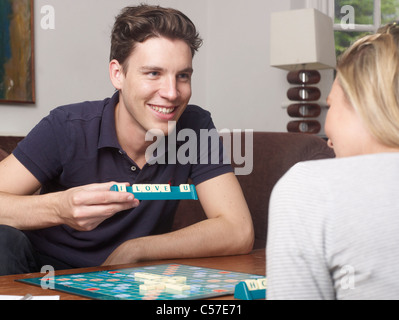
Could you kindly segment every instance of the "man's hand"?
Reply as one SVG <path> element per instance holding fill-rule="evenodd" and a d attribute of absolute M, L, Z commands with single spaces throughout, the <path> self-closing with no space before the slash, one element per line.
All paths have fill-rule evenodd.
<path fill-rule="evenodd" d="M 109 183 L 93 184 L 80 187 L 76 187 L 59 193 L 60 199 L 60 203 L 57 212 L 63 223 L 79 231 L 90 231 L 94 229 L 105 220 L 111 217 L 117 213 L 125 210 L 137 207 L 139 204 L 139 200 L 135 199 L 133 194 L 125 192 L 118 192 L 110 191 L 111 186 L 117 183 L 114 182 Z"/>
<path fill-rule="evenodd" d="M 118 212 L 136 207 L 140 204 L 131 193 L 109 191 L 115 182 L 88 185 L 74 188 L 64 191 L 38 195 L 33 194 L 42 186 L 35 176 L 29 171 L 12 154 L 0 162 L 0 224 L 8 225 L 21 230 L 35 230 L 65 224 L 79 231 L 89 231 L 94 229 L 102 222 Z"/>

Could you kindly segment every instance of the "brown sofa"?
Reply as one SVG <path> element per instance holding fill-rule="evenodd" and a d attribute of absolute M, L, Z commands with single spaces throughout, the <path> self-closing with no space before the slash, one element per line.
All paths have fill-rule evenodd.
<path fill-rule="evenodd" d="M 252 215 L 255 231 L 255 240 L 254 249 L 264 248 L 266 244 L 268 209 L 269 200 L 271 192 L 275 184 L 286 172 L 290 168 L 296 163 L 301 161 L 321 159 L 334 157 L 333 151 L 329 148 L 324 140 L 315 136 L 302 134 L 281 133 L 259 132 L 255 132 L 253 136 L 253 170 L 251 174 L 239 176 L 238 177 Z M 199 221 L 206 218 L 206 217 L 198 201 L 181 201 L 176 215 L 173 228 L 176 230 Z M 22 137 L 0 137 L 0 161 L 13 150 Z M 242 155 L 245 155 L 244 144 L 242 147 Z M 241 141 L 245 141 L 243 132 Z M 233 167 L 238 166 L 233 163 Z"/>
<path fill-rule="evenodd" d="M 269 199 L 272 190 L 277 181 L 297 162 L 309 160 L 316 160 L 335 157 L 334 152 L 329 148 L 324 140 L 316 136 L 303 134 L 286 133 L 255 132 L 253 138 L 253 172 L 249 175 L 237 176 L 248 204 L 253 220 L 255 232 L 255 238 L 254 249 L 265 248 L 266 244 Z M 198 201 L 181 201 L 174 222 L 174 230 L 176 230 L 199 221 L 206 218 L 206 217 Z M 242 146 L 242 155 L 245 155 L 244 146 Z M 240 141 L 245 141 L 243 137 Z M 237 166 L 233 162 L 233 167 Z"/>

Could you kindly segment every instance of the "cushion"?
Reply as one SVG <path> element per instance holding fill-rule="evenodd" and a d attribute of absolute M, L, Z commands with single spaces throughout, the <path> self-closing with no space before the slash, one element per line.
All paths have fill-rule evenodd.
<path fill-rule="evenodd" d="M 0 161 L 1 161 L 9 155 L 7 152 L 0 148 Z"/>

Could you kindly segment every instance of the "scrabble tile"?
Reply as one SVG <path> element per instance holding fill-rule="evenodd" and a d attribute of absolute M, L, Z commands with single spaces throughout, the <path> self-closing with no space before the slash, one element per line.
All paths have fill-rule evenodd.
<path fill-rule="evenodd" d="M 165 283 L 165 289 L 167 290 L 179 292 L 182 292 L 186 290 L 190 290 L 192 288 L 188 285 L 184 284 L 179 284 Z"/>
<path fill-rule="evenodd" d="M 190 186 L 189 184 L 182 184 L 179 186 L 180 192 L 189 192 L 191 191 Z"/>
<path fill-rule="evenodd" d="M 257 290 L 259 289 L 258 285 L 258 281 L 256 280 L 245 280 L 245 282 L 247 286 L 248 290 L 252 291 L 253 290 Z"/>
<path fill-rule="evenodd" d="M 164 290 L 165 288 L 165 284 L 161 282 L 152 280 L 145 280 L 144 283 L 144 285 L 151 287 L 153 287 L 158 290 Z"/>
<path fill-rule="evenodd" d="M 169 184 L 161 184 L 161 192 L 171 192 L 171 189 Z"/>
<path fill-rule="evenodd" d="M 164 282 L 163 281 L 165 277 L 160 275 L 154 274 L 152 274 L 151 280 L 160 282 Z"/>
<path fill-rule="evenodd" d="M 147 291 L 160 290 L 164 290 L 165 288 L 165 286 L 159 283 L 154 283 L 156 284 L 142 284 L 139 286 L 139 290 L 142 291 Z"/>
<path fill-rule="evenodd" d="M 127 185 L 121 184 L 117 184 L 118 191 L 121 192 L 125 192 L 127 191 L 126 186 Z"/>
<path fill-rule="evenodd" d="M 147 279 L 148 280 L 152 280 L 154 276 L 153 274 L 142 272 L 136 272 L 134 275 L 136 280 L 137 279 L 139 281 L 143 281 Z"/>
<path fill-rule="evenodd" d="M 142 185 L 140 184 L 133 184 L 132 186 L 132 190 L 134 193 L 137 192 L 142 192 Z"/>
<path fill-rule="evenodd" d="M 142 192 L 153 192 L 153 186 L 150 184 L 143 184 L 141 190 L 142 188 Z"/>
<path fill-rule="evenodd" d="M 187 278 L 182 276 L 175 276 L 171 277 L 165 277 L 168 278 L 164 281 L 167 283 L 182 284 L 186 284 L 186 282 Z"/>
<path fill-rule="evenodd" d="M 263 279 L 259 279 L 257 280 L 259 289 L 267 289 L 267 278 L 261 278 Z"/>

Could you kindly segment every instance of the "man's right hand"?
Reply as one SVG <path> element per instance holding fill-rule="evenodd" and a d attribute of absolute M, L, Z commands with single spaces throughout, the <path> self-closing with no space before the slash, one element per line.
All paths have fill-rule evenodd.
<path fill-rule="evenodd" d="M 0 162 L 0 224 L 8 225 L 21 230 L 31 230 L 45 228 L 65 224 L 79 231 L 87 231 L 92 230 L 105 220 L 118 212 L 136 207 L 140 204 L 132 193 L 109 191 L 114 182 L 95 184 L 72 188 L 64 191 L 39 195 L 34 194 L 42 185 L 12 154 Z"/>
<path fill-rule="evenodd" d="M 125 210 L 137 207 L 140 203 L 131 193 L 110 191 L 110 188 L 117 182 L 108 182 L 110 183 L 93 184 L 69 189 L 60 193 L 60 202 L 57 212 L 63 223 L 79 231 L 90 231 L 94 229 L 105 220 L 111 217 L 117 213 Z"/>

